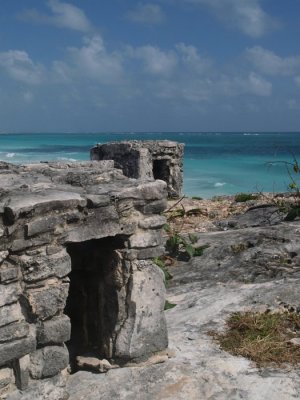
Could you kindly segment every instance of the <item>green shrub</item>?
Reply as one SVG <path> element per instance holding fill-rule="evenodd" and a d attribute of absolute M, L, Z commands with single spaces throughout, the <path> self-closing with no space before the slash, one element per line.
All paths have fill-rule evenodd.
<path fill-rule="evenodd" d="M 235 195 L 235 201 L 238 202 L 245 202 L 251 200 L 255 200 L 259 197 L 256 195 L 245 193 L 240 193 Z"/>

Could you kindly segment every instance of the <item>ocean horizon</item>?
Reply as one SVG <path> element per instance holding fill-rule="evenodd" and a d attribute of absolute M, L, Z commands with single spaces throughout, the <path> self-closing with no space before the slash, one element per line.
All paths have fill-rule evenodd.
<path fill-rule="evenodd" d="M 286 162 L 292 162 L 294 158 L 300 159 L 300 132 L 245 132 L 110 132 L 96 133 L 92 132 L 80 133 L 63 132 L 59 133 L 0 133 L 0 160 L 17 164 L 37 162 L 89 160 L 89 152 L 91 147 L 97 143 L 125 140 L 174 140 L 185 144 L 184 165 L 184 184 L 183 193 L 188 196 L 199 196 L 205 198 L 222 195 L 230 195 L 243 192 L 278 192 L 287 191 L 290 180 L 287 168 Z"/>

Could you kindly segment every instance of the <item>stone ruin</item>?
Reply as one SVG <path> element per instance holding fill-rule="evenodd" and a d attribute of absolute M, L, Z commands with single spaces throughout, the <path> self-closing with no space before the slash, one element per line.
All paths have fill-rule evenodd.
<path fill-rule="evenodd" d="M 159 179 L 165 181 L 167 185 L 168 196 L 173 198 L 180 197 L 183 183 L 183 160 L 184 144 L 167 140 L 157 141 L 142 141 L 132 140 L 134 141 L 113 142 L 102 144 L 98 144 L 91 149 L 91 160 L 115 160 L 115 168 L 121 168 L 125 176 L 132 178 L 148 180 L 149 179 Z"/>
<path fill-rule="evenodd" d="M 0 162 L 0 398 L 10 400 L 35 398 L 25 394 L 37 387 L 42 397 L 53 389 L 64 391 L 64 378 L 69 370 L 76 371 L 78 355 L 89 355 L 121 365 L 129 360 L 138 360 L 166 348 L 168 343 L 164 312 L 165 292 L 162 271 L 150 260 L 164 253 L 162 229 L 166 219 L 159 214 L 167 207 L 167 184 L 161 180 L 150 180 L 150 169 L 146 179 L 128 179 L 120 169 L 115 169 L 114 161 L 107 160 L 98 162 L 44 163 L 20 166 Z M 175 170 L 180 181 L 181 175 L 179 165 L 175 168 L 170 159 L 157 165 L 167 164 L 170 171 Z M 147 149 L 131 145 L 140 154 L 148 153 Z M 122 143 L 120 148 L 125 147 L 130 155 L 131 144 Z M 99 146 L 91 152 L 95 155 L 104 147 Z M 163 149 L 176 150 L 169 143 Z M 54 399 L 68 398 L 58 393 Z"/>

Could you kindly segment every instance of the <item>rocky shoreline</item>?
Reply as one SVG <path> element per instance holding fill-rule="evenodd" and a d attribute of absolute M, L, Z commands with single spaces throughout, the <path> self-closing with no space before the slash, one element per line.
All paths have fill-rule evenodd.
<path fill-rule="evenodd" d="M 2 186 L 0 193 L 1 224 L 0 271 L 0 316 L 0 400 L 96 400 L 100 399 L 135 400 L 194 400 L 261 399 L 288 400 L 300 397 L 300 368 L 296 366 L 258 368 L 254 363 L 241 357 L 233 356 L 224 351 L 208 332 L 225 330 L 227 316 L 237 311 L 293 310 L 300 312 L 299 288 L 300 278 L 300 220 L 287 218 L 288 208 L 298 202 L 298 198 L 290 194 L 252 194 L 249 200 L 241 202 L 233 195 L 206 200 L 190 198 L 166 201 L 167 184 L 161 180 L 140 180 L 127 177 L 108 160 L 94 162 L 34 164 L 23 166 L 1 163 L 0 168 Z M 163 254 L 167 233 L 161 229 L 167 221 L 171 231 L 189 239 L 189 234 L 193 234 L 193 246 L 204 248 L 200 257 L 179 257 L 167 267 L 173 277 L 164 288 L 162 272 L 152 261 Z M 176 307 L 163 312 L 166 289 L 166 299 Z M 78 363 L 73 370 L 70 359 Z M 96 359 L 87 354 L 97 353 Z"/>

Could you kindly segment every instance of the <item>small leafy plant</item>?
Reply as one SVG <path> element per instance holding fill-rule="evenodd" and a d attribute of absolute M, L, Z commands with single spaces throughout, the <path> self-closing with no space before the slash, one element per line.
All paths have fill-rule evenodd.
<path fill-rule="evenodd" d="M 167 300 L 166 299 L 164 309 L 165 311 L 173 308 L 177 305 L 173 303 L 172 303 Z"/>
<path fill-rule="evenodd" d="M 235 195 L 235 201 L 238 202 L 245 202 L 251 200 L 255 200 L 259 197 L 256 195 L 255 195 L 247 193 L 240 193 Z"/>
<path fill-rule="evenodd" d="M 196 235 L 192 234 L 188 234 L 188 239 L 179 233 L 175 231 L 171 228 L 169 224 L 164 224 L 164 228 L 168 235 L 169 236 L 166 243 L 166 249 L 171 256 L 177 257 L 181 253 L 185 253 L 190 258 L 197 256 L 202 256 L 203 252 L 209 245 L 199 246 L 195 246 L 198 239 Z"/>
<path fill-rule="evenodd" d="M 172 279 L 173 276 L 172 275 L 169 271 L 166 265 L 165 266 L 165 262 L 163 258 L 164 257 L 155 257 L 152 261 L 163 271 L 165 279 L 165 283 L 166 282 Z"/>
<path fill-rule="evenodd" d="M 295 202 L 291 203 L 287 201 L 281 201 L 279 202 L 275 201 L 275 205 L 279 206 L 279 210 L 287 214 L 285 218 L 286 221 L 292 221 L 300 216 L 300 190 L 298 182 L 299 180 L 298 176 L 300 173 L 300 167 L 298 162 L 295 156 L 293 154 L 293 158 L 292 162 L 282 161 L 277 162 L 285 165 L 290 182 L 288 186 L 289 191 L 293 194 L 295 198 Z"/>

